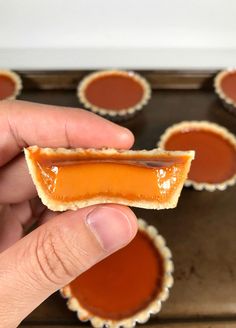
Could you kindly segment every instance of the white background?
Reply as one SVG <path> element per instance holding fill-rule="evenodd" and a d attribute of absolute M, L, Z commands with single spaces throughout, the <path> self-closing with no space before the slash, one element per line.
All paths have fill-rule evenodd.
<path fill-rule="evenodd" d="M 0 67 L 6 67 L 18 69 L 30 68 L 35 69 L 39 68 L 60 69 L 116 67 L 129 68 L 210 68 L 232 67 L 236 65 L 236 0 L 39 0 L 0 0 Z"/>

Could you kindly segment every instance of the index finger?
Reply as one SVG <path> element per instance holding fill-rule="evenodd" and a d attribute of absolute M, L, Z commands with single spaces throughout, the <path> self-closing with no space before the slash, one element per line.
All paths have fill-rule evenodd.
<path fill-rule="evenodd" d="M 27 147 L 31 145 L 37 145 L 40 147 L 50 147 L 54 148 L 59 147 L 73 148 L 80 147 L 92 147 L 96 148 L 109 147 L 128 149 L 132 146 L 134 139 L 133 134 L 127 129 L 117 125 L 87 111 L 80 109 L 66 108 L 39 104 L 21 101 L 2 101 L 0 104 L 0 129 L 2 137 L 0 139 L 0 166 L 2 166 L 12 159 L 21 151 L 23 147 Z"/>

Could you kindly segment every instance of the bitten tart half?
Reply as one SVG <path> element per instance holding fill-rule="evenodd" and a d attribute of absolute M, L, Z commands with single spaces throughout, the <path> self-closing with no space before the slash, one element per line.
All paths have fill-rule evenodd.
<path fill-rule="evenodd" d="M 194 151 L 180 152 L 169 152 L 156 149 L 149 151 L 144 150 L 140 151 L 132 151 L 109 149 L 95 150 L 97 149 L 67 149 L 61 148 L 55 149 L 33 146 L 25 149 L 25 155 L 29 170 L 42 202 L 51 210 L 62 211 L 69 209 L 75 210 L 79 208 L 100 203 L 115 203 L 144 208 L 157 209 L 172 208 L 176 206 L 181 191 L 184 183 L 187 177 L 194 154 Z"/>
<path fill-rule="evenodd" d="M 126 328 L 135 326 L 136 322 L 143 323 L 147 322 L 151 314 L 156 314 L 161 310 L 162 302 L 168 298 L 169 294 L 169 290 L 173 284 L 173 265 L 171 252 L 167 247 L 164 239 L 157 231 L 155 227 L 147 225 L 145 221 L 138 219 L 139 229 L 137 234 L 130 244 L 103 260 L 81 275 L 65 287 L 60 290 L 63 297 L 68 298 L 67 304 L 70 310 L 76 311 L 79 319 L 83 321 L 90 320 L 93 327 L 104 327 L 115 328 L 122 327 Z"/>

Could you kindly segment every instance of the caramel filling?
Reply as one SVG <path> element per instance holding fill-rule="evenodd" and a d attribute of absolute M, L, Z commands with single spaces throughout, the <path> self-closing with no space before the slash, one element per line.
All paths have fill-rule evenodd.
<path fill-rule="evenodd" d="M 0 100 L 3 100 L 13 95 L 13 94 L 15 90 L 15 82 L 9 77 L 4 75 L 0 75 Z"/>
<path fill-rule="evenodd" d="M 229 73 L 222 78 L 221 82 L 221 86 L 222 90 L 226 96 L 233 100 L 235 103 L 236 101 L 236 72 L 232 73 Z"/>
<path fill-rule="evenodd" d="M 170 150 L 196 150 L 195 160 L 192 163 L 189 175 L 189 179 L 197 182 L 220 183 L 229 179 L 236 174 L 236 147 L 227 140 L 221 135 L 209 130 L 189 130 L 185 131 L 180 131 L 172 134 L 165 144 L 165 149 Z"/>
<path fill-rule="evenodd" d="M 85 152 L 81 154 L 77 153 L 48 155 L 42 154 L 39 150 L 30 154 L 37 171 L 37 178 L 45 192 L 51 199 L 68 202 L 90 199 L 98 197 L 102 197 L 116 200 L 118 198 L 136 201 L 142 200 L 151 201 L 157 201 L 164 204 L 186 177 L 186 172 L 185 168 L 186 162 L 189 158 L 186 156 L 179 157 L 171 156 L 155 156 L 146 158 L 141 156 L 136 157 L 127 156 L 124 154 L 117 154 L 113 156 L 104 155 L 101 153 L 93 155 Z"/>
<path fill-rule="evenodd" d="M 136 105 L 141 101 L 144 94 L 144 90 L 142 85 L 138 82 L 131 76 L 117 73 L 112 73 L 109 75 L 101 76 L 96 78 L 90 82 L 87 86 L 85 90 L 85 95 L 88 101 L 92 104 L 100 108 L 111 110 L 117 110 L 127 109 Z"/>
<path fill-rule="evenodd" d="M 97 264 L 86 272 L 70 283 L 71 292 L 74 297 L 78 299 L 81 305 L 92 314 L 107 319 L 119 320 L 130 316 L 145 308 L 158 294 L 162 288 L 163 272 L 163 260 L 161 256 L 151 240 L 145 233 L 139 231 L 134 239 L 129 245 Z"/>

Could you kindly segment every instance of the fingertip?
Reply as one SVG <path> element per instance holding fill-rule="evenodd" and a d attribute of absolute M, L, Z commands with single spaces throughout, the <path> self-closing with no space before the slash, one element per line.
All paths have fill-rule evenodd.
<path fill-rule="evenodd" d="M 126 128 L 122 128 L 122 130 L 119 135 L 119 140 L 120 144 L 122 144 L 124 149 L 129 149 L 133 146 L 134 142 L 135 139 L 133 134 L 130 130 Z"/>
<path fill-rule="evenodd" d="M 86 223 L 89 229 L 93 234 L 95 238 L 99 243 L 103 250 L 108 254 L 110 254 L 119 249 L 127 245 L 134 237 L 137 231 L 137 222 L 136 218 L 134 214 L 128 207 L 111 204 L 107 205 L 101 204 L 92 208 L 92 210 L 88 214 L 86 218 Z"/>
<path fill-rule="evenodd" d="M 116 209 L 124 214 L 127 218 L 129 222 L 130 229 L 130 233 L 131 237 L 130 241 L 134 238 L 138 230 L 138 223 L 137 218 L 134 212 L 127 206 L 115 204 L 109 204 L 105 206 L 107 207 L 111 207 Z M 103 204 L 102 206 L 104 206 Z"/>

